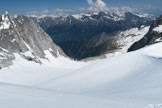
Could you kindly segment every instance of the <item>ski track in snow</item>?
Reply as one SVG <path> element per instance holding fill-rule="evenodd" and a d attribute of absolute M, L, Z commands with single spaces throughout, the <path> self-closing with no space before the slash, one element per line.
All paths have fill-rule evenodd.
<path fill-rule="evenodd" d="M 154 45 L 141 49 L 137 51 L 121 55 L 91 62 L 79 62 L 73 61 L 63 57 L 59 56 L 59 58 L 54 58 L 50 55 L 49 51 L 45 51 L 46 56 L 50 60 L 46 60 L 40 59 L 43 63 L 41 65 L 31 61 L 27 61 L 22 58 L 17 54 L 15 54 L 16 58 L 13 65 L 7 68 L 0 70 L 0 107 L 3 108 L 147 108 L 153 108 L 153 106 L 160 108 L 162 97 L 162 79 L 162 50 L 161 52 L 162 42 Z"/>

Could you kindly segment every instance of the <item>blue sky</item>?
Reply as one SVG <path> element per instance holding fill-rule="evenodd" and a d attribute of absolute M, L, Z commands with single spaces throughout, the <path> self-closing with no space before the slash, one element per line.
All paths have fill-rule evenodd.
<path fill-rule="evenodd" d="M 47 9 L 51 11 L 51 10 L 55 10 L 57 8 L 70 9 L 87 8 L 89 7 L 87 0 L 1 0 L 0 5 L 0 12 L 2 12 L 6 10 L 12 13 L 23 13 L 33 11 L 41 11 Z M 162 0 L 103 0 L 107 5 L 107 7 L 116 6 L 126 6 L 142 8 L 151 8 L 162 9 Z M 94 1 L 96 0 L 92 0 Z"/>

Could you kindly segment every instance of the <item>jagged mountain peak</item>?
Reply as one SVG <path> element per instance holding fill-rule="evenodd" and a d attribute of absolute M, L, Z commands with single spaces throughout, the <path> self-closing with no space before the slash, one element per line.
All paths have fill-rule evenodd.
<path fill-rule="evenodd" d="M 52 40 L 44 31 L 38 24 L 31 19 L 27 17 L 22 15 L 18 16 L 11 21 L 9 16 L 7 12 L 6 13 L 1 15 L 1 20 L 0 22 L 2 27 L 3 27 L 0 31 L 0 67 L 4 67 L 12 64 L 12 62 L 15 58 L 15 54 L 18 54 L 25 59 L 36 62 L 41 63 L 41 59 L 50 59 L 46 56 L 50 54 L 53 57 L 57 57 L 60 55 L 65 56 L 65 54 L 63 52 Z"/>
<path fill-rule="evenodd" d="M 37 18 L 39 20 L 47 18 L 51 18 L 55 19 L 62 18 L 62 20 L 65 20 L 69 18 L 70 16 L 70 18 L 74 18 L 75 20 L 86 21 L 88 20 L 86 19 L 92 20 L 96 20 L 104 18 L 107 19 L 117 21 L 125 20 L 128 15 L 133 15 L 137 17 L 144 18 L 148 18 L 152 19 L 155 18 L 151 15 L 147 14 L 141 14 L 136 12 L 130 11 L 101 11 L 99 12 L 92 12 L 84 13 L 74 14 L 59 16 L 51 14 L 47 15 L 27 15 L 28 17 Z"/>
<path fill-rule="evenodd" d="M 2 15 L 1 13 L 2 19 L 3 20 L 8 19 L 9 21 L 10 17 L 9 19 L 9 15 L 8 11 L 5 11 Z"/>
<path fill-rule="evenodd" d="M 7 10 L 4 14 L 0 15 L 0 30 L 4 29 L 2 30 L 6 29 L 9 29 L 11 24 L 11 21 L 8 13 Z"/>

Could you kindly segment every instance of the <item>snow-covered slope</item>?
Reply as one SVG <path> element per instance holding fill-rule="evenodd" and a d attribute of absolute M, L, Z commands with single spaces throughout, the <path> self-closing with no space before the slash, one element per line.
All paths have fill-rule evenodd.
<path fill-rule="evenodd" d="M 160 16 L 157 18 L 156 19 L 150 27 L 150 28 L 147 34 L 141 39 L 133 44 L 128 50 L 129 51 L 134 51 L 144 47 L 148 45 L 151 45 L 155 43 L 162 42 L 162 16 Z"/>
<path fill-rule="evenodd" d="M 127 53 L 128 50 L 131 46 L 132 45 L 136 42 L 143 38 L 145 35 L 146 34 L 148 33 L 150 27 L 148 26 L 144 27 L 146 26 L 141 26 L 140 28 L 136 28 L 128 29 L 128 30 L 117 33 L 117 36 L 115 37 L 116 39 L 116 48 L 112 49 L 115 50 L 110 53 L 107 53 L 106 55 L 107 57 L 112 56 L 113 56 L 121 54 Z"/>
<path fill-rule="evenodd" d="M 160 107 L 162 98 L 161 96 L 162 86 L 161 88 L 162 80 L 161 81 L 162 73 L 162 51 L 160 51 L 162 43 L 158 43 L 140 50 L 133 52 L 114 57 L 87 63 L 76 62 L 62 58 L 56 60 L 48 65 L 39 65 L 34 62 L 27 68 L 27 65 L 23 65 L 24 59 L 22 61 L 20 57 L 16 57 L 15 61 L 18 65 L 14 65 L 8 68 L 5 68 L 0 71 L 0 103 L 1 107 L 6 108 L 12 108 L 14 107 L 19 108 L 23 107 L 24 108 L 54 108 L 52 107 L 61 108 L 109 108 L 146 108 L 144 107 L 152 108 L 153 105 Z M 53 63 L 53 67 L 49 65 Z M 51 56 L 47 54 L 48 58 Z"/>
<path fill-rule="evenodd" d="M 101 90 L 107 91 L 107 89 L 111 89 L 113 91 L 120 91 L 120 89 L 120 88 L 127 89 L 129 89 L 125 85 L 126 82 L 123 83 L 125 87 L 126 88 L 120 87 L 119 86 L 119 89 L 112 89 L 112 87 L 109 87 L 113 82 L 114 87 L 114 83 L 119 81 L 120 80 L 124 80 L 125 82 L 126 78 L 130 87 L 137 86 L 136 89 L 142 89 L 140 88 L 142 87 L 138 88 L 142 83 L 149 86 L 156 86 L 156 83 L 160 80 L 156 78 L 155 82 L 150 82 L 154 79 L 152 79 L 157 73 L 160 77 L 161 75 L 161 71 L 162 67 L 160 65 L 162 64 L 161 59 L 162 55 L 162 51 L 158 50 L 162 47 L 162 43 L 160 43 L 153 46 L 134 52 L 118 56 L 112 58 L 108 58 L 103 60 L 100 60 L 74 72 L 73 74 L 68 75 L 56 80 L 50 80 L 42 85 L 41 83 L 40 86 L 43 87 L 50 89 L 57 89 L 57 88 L 63 91 L 76 92 L 91 92 L 97 90 L 96 93 L 98 92 L 100 94 L 97 89 Z M 144 75 L 148 76 L 145 80 L 144 76 L 145 77 Z M 149 81 L 148 77 L 151 77 Z M 121 83 L 118 85 L 121 86 Z M 137 76 L 138 80 L 136 78 Z M 137 85 L 132 85 L 135 84 Z M 154 85 L 149 85 L 152 84 Z"/>
<path fill-rule="evenodd" d="M 60 75 L 64 75 L 72 71 L 82 67 L 90 63 L 78 62 L 76 62 L 62 56 L 56 57 L 58 58 L 53 57 L 53 55 L 48 51 L 46 51 L 46 59 L 38 58 L 39 59 L 40 59 L 42 64 L 37 63 L 33 61 L 29 61 L 25 59 L 20 55 L 15 53 L 14 56 L 15 56 L 15 60 L 13 61 L 13 65 L 10 66 L 2 69 L 0 71 L 0 82 L 4 82 L 16 84 L 25 85 L 33 85 L 41 82 L 45 80 L 48 80 L 52 78 L 56 78 L 60 76 Z"/>

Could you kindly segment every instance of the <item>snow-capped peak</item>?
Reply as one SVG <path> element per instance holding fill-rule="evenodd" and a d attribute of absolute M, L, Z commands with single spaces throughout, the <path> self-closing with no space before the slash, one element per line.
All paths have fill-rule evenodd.
<path fill-rule="evenodd" d="M 9 28 L 11 24 L 11 22 L 9 18 L 8 12 L 6 11 L 5 13 L 0 16 L 0 30 L 5 29 L 9 29 Z"/>
<path fill-rule="evenodd" d="M 82 20 L 83 21 L 85 17 L 93 20 L 96 19 L 96 16 L 103 17 L 110 20 L 119 21 L 124 20 L 126 19 L 126 15 L 127 13 L 131 13 L 133 15 L 137 16 L 141 18 L 143 17 L 144 18 L 152 18 L 152 16 L 148 14 L 141 14 L 131 11 L 124 11 L 114 10 L 110 10 L 108 11 L 100 12 L 96 12 L 80 13 L 76 14 L 64 15 L 58 16 L 60 15 L 51 14 L 37 15 L 31 14 L 33 15 L 26 15 L 29 17 L 38 18 L 36 19 L 41 19 L 49 17 L 54 18 L 60 18 L 58 17 L 65 19 L 70 16 L 71 16 L 78 20 Z"/>
<path fill-rule="evenodd" d="M 72 16 L 77 19 L 81 19 L 82 17 L 82 15 L 80 14 L 76 14 L 72 15 Z"/>

